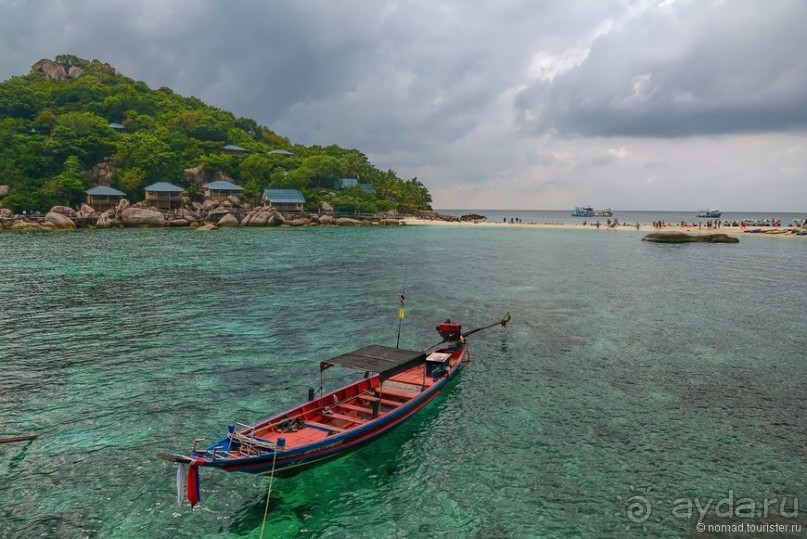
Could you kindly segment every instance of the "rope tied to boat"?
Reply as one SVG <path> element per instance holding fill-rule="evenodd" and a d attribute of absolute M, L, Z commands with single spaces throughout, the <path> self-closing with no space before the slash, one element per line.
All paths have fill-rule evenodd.
<path fill-rule="evenodd" d="M 268 509 L 271 496 L 272 487 L 275 468 L 278 449 L 285 447 L 285 438 L 277 438 L 277 447 L 273 453 L 272 467 L 271 468 L 267 496 L 261 529 L 260 539 L 264 538 L 265 527 L 268 513 Z"/>

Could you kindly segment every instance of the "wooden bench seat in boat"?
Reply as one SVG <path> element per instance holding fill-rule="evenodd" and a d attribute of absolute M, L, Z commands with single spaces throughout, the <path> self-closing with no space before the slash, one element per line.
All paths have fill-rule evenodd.
<path fill-rule="evenodd" d="M 337 406 L 338 408 L 342 408 L 351 411 L 372 415 L 372 409 L 367 407 L 355 405 L 344 403 Z"/>
<path fill-rule="evenodd" d="M 368 420 L 352 416 L 332 412 L 326 416 L 332 418 L 346 421 L 358 424 L 364 424 Z"/>
<path fill-rule="evenodd" d="M 394 401 L 386 399 L 380 399 L 377 397 L 370 396 L 366 396 L 362 395 L 363 396 L 359 396 L 359 399 L 364 401 L 371 402 L 380 401 L 381 405 L 386 405 L 394 408 L 404 404 L 404 402 L 398 401 Z"/>
<path fill-rule="evenodd" d="M 309 420 L 305 420 L 305 424 L 312 427 L 317 428 L 328 430 L 335 432 L 343 432 L 347 429 L 317 422 Z"/>
<path fill-rule="evenodd" d="M 379 390 L 382 396 L 390 396 L 394 397 L 403 398 L 409 400 L 413 398 L 419 394 L 419 392 L 410 393 L 398 390 L 383 387 Z"/>

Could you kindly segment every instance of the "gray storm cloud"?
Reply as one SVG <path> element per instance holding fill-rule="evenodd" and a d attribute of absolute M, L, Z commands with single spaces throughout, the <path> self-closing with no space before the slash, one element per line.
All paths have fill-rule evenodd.
<path fill-rule="evenodd" d="M 690 204 L 685 184 L 678 202 L 653 188 L 685 176 L 713 187 L 715 199 L 742 176 L 748 194 L 761 179 L 779 178 L 777 190 L 744 195 L 750 204 L 766 196 L 773 205 L 807 197 L 802 177 L 807 164 L 807 45 L 807 3 L 800 0 L 768 2 L 688 0 L 629 0 L 546 2 L 519 0 L 334 2 L 314 0 L 304 2 L 183 0 L 104 1 L 0 0 L 0 80 L 27 73 L 34 61 L 66 53 L 110 63 L 122 73 L 156 88 L 165 86 L 262 123 L 295 142 L 360 148 L 381 168 L 394 168 L 404 177 L 418 176 L 432 189 L 438 207 L 469 207 L 474 204 L 546 208 L 579 204 L 579 197 L 599 192 L 612 198 L 609 205 Z M 709 153 L 700 154 L 690 140 L 709 136 Z M 686 175 L 676 167 L 686 161 Z"/>
<path fill-rule="evenodd" d="M 551 81 L 539 81 L 523 90 L 516 99 L 521 126 L 531 132 L 553 131 L 566 136 L 679 137 L 683 136 L 797 130 L 807 128 L 807 57 L 804 53 L 807 42 L 804 31 L 807 20 L 807 3 L 765 3 L 765 9 L 754 3 L 689 4 L 676 11 L 670 6 L 648 10 L 629 22 L 622 31 L 606 34 L 595 40 L 585 61 Z"/>

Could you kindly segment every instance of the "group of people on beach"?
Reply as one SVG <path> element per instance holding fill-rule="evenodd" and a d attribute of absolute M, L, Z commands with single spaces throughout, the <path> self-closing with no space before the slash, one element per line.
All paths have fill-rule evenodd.
<path fill-rule="evenodd" d="M 653 228 L 660 229 L 669 226 L 678 226 L 684 228 L 695 228 L 702 229 L 704 225 L 700 220 L 696 223 L 688 223 L 682 220 L 680 223 L 675 224 L 666 222 L 665 220 L 660 220 L 658 221 L 653 221 Z M 715 228 L 720 228 L 721 224 L 719 220 L 710 220 L 705 223 L 706 228 L 710 229 Z"/>
<path fill-rule="evenodd" d="M 635 226 L 636 229 L 639 230 L 640 226 L 638 222 L 634 225 L 630 225 L 629 223 L 620 223 L 618 218 L 614 216 L 613 220 L 609 218 L 606 221 L 606 228 L 615 228 L 620 225 L 624 227 L 631 226 Z M 591 224 L 598 229 L 602 226 L 599 220 Z M 585 219 L 582 224 L 585 226 L 589 223 Z"/>

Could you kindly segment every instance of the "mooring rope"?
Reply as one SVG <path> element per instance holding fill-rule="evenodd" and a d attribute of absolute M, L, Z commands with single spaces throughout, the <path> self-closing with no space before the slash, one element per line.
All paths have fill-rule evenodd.
<path fill-rule="evenodd" d="M 275 448 L 273 456 L 272 467 L 271 467 L 268 491 L 264 514 L 261 528 L 260 539 L 263 539 L 268 511 L 269 503 L 271 495 L 273 479 L 278 450 L 279 449 Z"/>

